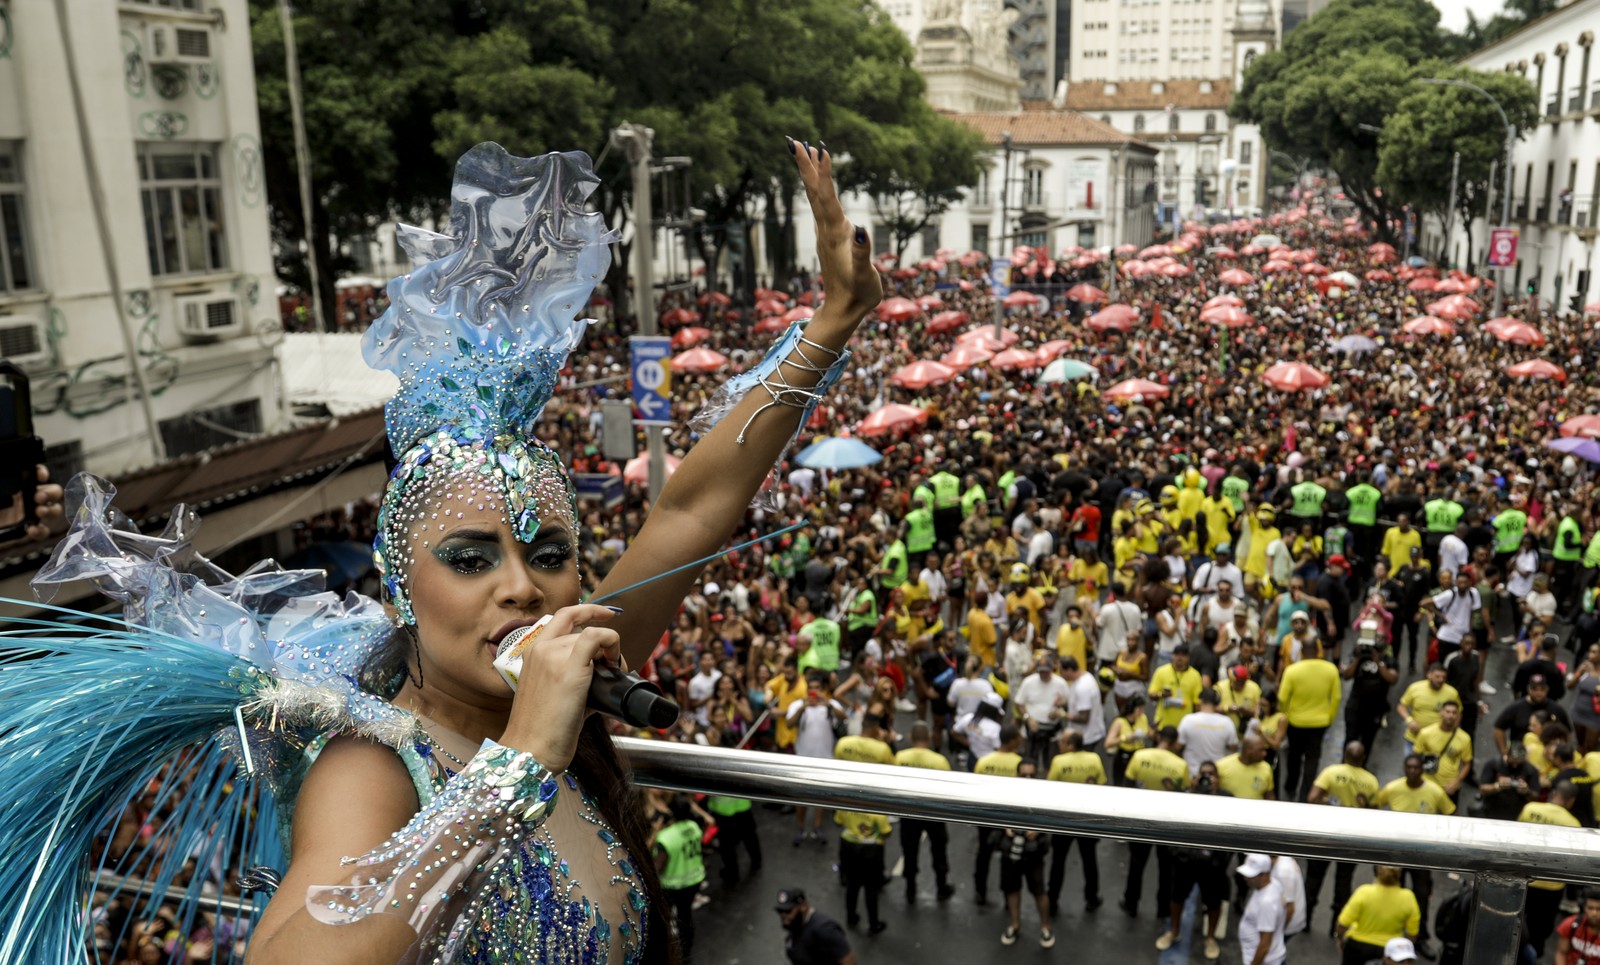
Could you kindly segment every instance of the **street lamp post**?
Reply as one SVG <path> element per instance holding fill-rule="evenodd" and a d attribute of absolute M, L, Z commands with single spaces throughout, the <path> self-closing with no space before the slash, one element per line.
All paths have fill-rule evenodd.
<path fill-rule="evenodd" d="M 1494 105 L 1502 120 L 1506 134 L 1504 152 L 1504 169 L 1505 183 L 1503 191 L 1501 225 L 1509 225 L 1512 184 L 1512 154 L 1517 132 L 1497 99 L 1485 89 L 1469 82 L 1451 78 L 1419 78 L 1418 82 L 1431 85 L 1459 87 L 1473 91 L 1490 101 Z M 1496 282 L 1493 315 L 1497 317 L 1502 314 L 1504 301 L 1504 268 L 1501 277 Z"/>

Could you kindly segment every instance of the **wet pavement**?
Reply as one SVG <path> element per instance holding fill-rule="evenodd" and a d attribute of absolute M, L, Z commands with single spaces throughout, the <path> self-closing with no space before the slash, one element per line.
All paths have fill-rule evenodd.
<path fill-rule="evenodd" d="M 1199 931 L 1183 930 L 1185 941 L 1162 954 L 1154 946 L 1163 924 L 1154 916 L 1155 861 L 1147 867 L 1139 918 L 1129 918 L 1118 906 L 1126 875 L 1128 845 L 1103 840 L 1098 847 L 1103 906 L 1091 914 L 1084 910 L 1081 865 L 1076 853 L 1069 858 L 1054 949 L 1040 948 L 1038 915 L 1024 890 L 1021 939 L 1009 948 L 999 941 L 1007 920 L 998 886 L 998 858 L 991 872 L 987 906 L 974 904 L 975 828 L 951 824 L 949 853 L 956 895 L 938 903 L 925 842 L 916 905 L 908 905 L 899 871 L 899 835 L 889 841 L 885 864 L 896 874 L 882 893 L 882 913 L 889 927 L 882 935 L 870 936 L 865 926 L 847 931 L 858 963 L 962 963 L 1061 960 L 1096 962 L 1205 963 Z M 836 870 L 838 840 L 830 812 L 825 819 L 826 842 L 792 846 L 794 817 L 757 805 L 756 812 L 764 853 L 764 869 L 729 892 L 718 878 L 720 858 L 707 856 L 711 901 L 696 913 L 695 965 L 743 965 L 784 961 L 782 929 L 772 905 L 779 887 L 803 887 L 815 907 L 844 923 L 846 898 Z M 1328 932 L 1333 875 L 1331 869 L 1307 931 L 1290 942 L 1288 961 L 1294 965 L 1335 965 L 1339 954 Z M 1508 681 L 1514 666 L 1510 646 L 1498 645 L 1492 651 L 1486 681 L 1497 689 L 1473 736 L 1476 763 L 1493 753 L 1492 717 L 1510 701 Z M 1401 775 L 1403 725 L 1392 712 L 1368 764 L 1383 783 Z M 1236 938 L 1237 911 L 1230 908 L 1220 962 L 1235 965 L 1242 960 Z M 1342 719 L 1330 727 L 1321 759 L 1324 766 L 1338 761 L 1344 740 Z M 1433 907 L 1456 892 L 1461 883 L 1435 874 Z M 1403 672 L 1392 691 L 1394 700 L 1418 674 Z M 1357 870 L 1356 885 L 1371 879 L 1370 868 Z M 900 732 L 908 732 L 912 715 L 901 714 Z M 1461 803 L 1464 810 L 1474 793 L 1466 789 Z"/>

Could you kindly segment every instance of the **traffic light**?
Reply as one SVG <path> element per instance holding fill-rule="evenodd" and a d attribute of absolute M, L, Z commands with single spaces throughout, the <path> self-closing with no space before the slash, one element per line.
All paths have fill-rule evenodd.
<path fill-rule="evenodd" d="M 1582 312 L 1582 307 L 1584 295 L 1581 292 L 1572 296 L 1569 300 L 1569 311 L 1576 314 Z"/>
<path fill-rule="evenodd" d="M 1526 289 L 1527 293 L 1530 297 L 1536 295 L 1538 292 L 1538 280 L 1537 276 L 1533 276 L 1527 283 Z"/>

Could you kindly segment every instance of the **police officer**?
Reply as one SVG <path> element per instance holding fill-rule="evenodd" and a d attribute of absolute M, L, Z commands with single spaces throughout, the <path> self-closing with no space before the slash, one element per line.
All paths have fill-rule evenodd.
<path fill-rule="evenodd" d="M 1438 572 L 1438 559 L 1440 542 L 1448 535 L 1453 534 L 1465 511 L 1464 507 L 1447 492 L 1429 500 L 1423 505 L 1424 528 L 1423 543 L 1426 557 L 1434 571 Z"/>
<path fill-rule="evenodd" d="M 1358 484 L 1347 491 L 1345 496 L 1349 506 L 1347 521 L 1353 537 L 1357 559 L 1357 582 L 1364 582 L 1369 576 L 1378 551 L 1379 532 L 1377 528 L 1378 511 L 1382 498 L 1381 492 L 1370 483 L 1370 472 L 1362 471 Z"/>
<path fill-rule="evenodd" d="M 936 542 L 936 531 L 934 513 L 931 506 L 932 496 L 926 487 L 920 487 L 913 491 L 913 507 L 906 515 L 903 522 L 903 536 L 910 572 L 920 572 L 927 554 L 933 550 Z"/>
<path fill-rule="evenodd" d="M 924 489 L 931 491 L 934 527 L 937 541 L 952 547 L 963 517 L 961 480 L 946 469 L 942 469 L 924 482 Z"/>
<path fill-rule="evenodd" d="M 1556 530 L 1551 554 L 1555 561 L 1555 582 L 1554 593 L 1557 599 L 1559 613 L 1564 615 L 1576 612 L 1578 581 L 1584 549 L 1581 527 L 1573 512 L 1573 507 L 1569 504 L 1562 508 L 1562 514 Z"/>

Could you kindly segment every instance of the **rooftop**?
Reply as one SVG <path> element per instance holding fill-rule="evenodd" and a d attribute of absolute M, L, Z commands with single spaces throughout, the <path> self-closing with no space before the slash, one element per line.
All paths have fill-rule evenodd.
<path fill-rule="evenodd" d="M 1080 81 L 1071 83 L 1067 89 L 1066 106 L 1069 110 L 1085 111 L 1163 109 L 1170 105 L 1176 108 L 1207 108 L 1226 109 L 1231 99 L 1232 85 L 1229 79 L 1104 82 L 1100 81 Z"/>
<path fill-rule="evenodd" d="M 952 113 L 948 116 L 980 133 L 989 144 L 1000 144 L 1005 133 L 1009 132 L 1015 144 L 1023 146 L 1071 145 L 1075 146 L 1096 145 L 1119 146 L 1133 144 L 1148 147 L 1140 138 L 1120 131 L 1112 126 L 1073 110 L 1041 109 L 1030 105 L 1045 103 L 1034 101 L 1020 111 L 968 113 Z"/>

